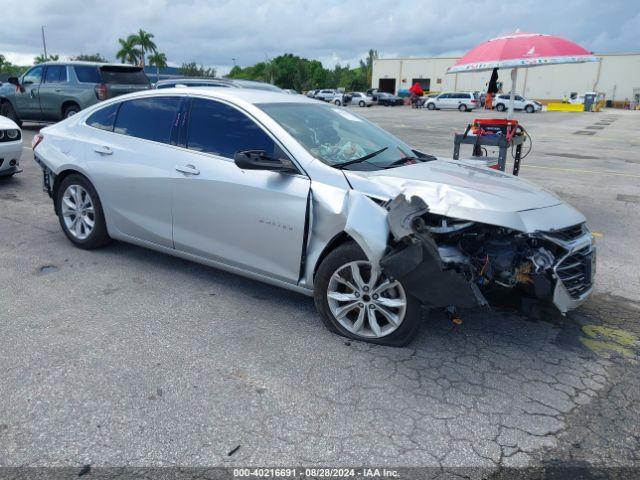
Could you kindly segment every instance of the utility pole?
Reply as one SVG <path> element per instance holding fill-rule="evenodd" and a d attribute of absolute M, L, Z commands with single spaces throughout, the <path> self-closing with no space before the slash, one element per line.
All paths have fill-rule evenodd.
<path fill-rule="evenodd" d="M 232 58 L 232 60 L 235 68 L 236 65 L 237 67 L 236 59 L 237 58 Z"/>
<path fill-rule="evenodd" d="M 44 50 L 44 52 L 45 62 L 48 58 L 46 46 L 45 34 L 44 30 L 45 26 L 41 26 L 42 38 Z"/>

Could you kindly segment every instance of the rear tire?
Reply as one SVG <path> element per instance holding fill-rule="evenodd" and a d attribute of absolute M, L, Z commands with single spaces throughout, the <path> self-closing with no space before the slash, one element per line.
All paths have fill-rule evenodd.
<path fill-rule="evenodd" d="M 76 114 L 80 111 L 80 107 L 75 104 L 71 104 L 66 106 L 63 110 L 62 115 L 63 115 L 63 119 L 66 119 Z"/>
<path fill-rule="evenodd" d="M 319 267 L 315 277 L 314 300 L 323 322 L 330 331 L 351 339 L 389 346 L 403 346 L 410 342 L 418 333 L 422 318 L 422 311 L 420 302 L 405 291 L 400 282 L 391 280 L 391 285 L 382 288 L 388 280 L 382 273 L 372 282 L 370 265 L 365 254 L 355 242 L 348 242 L 341 245 L 327 255 Z M 359 282 L 354 276 L 349 277 L 354 267 L 361 273 Z M 348 287 L 338 279 L 346 280 L 355 288 Z M 343 312 L 339 320 L 333 312 Z M 350 296 L 357 300 L 351 303 Z"/>
<path fill-rule="evenodd" d="M 506 110 L 506 106 L 502 103 L 500 103 L 496 105 L 495 108 L 497 111 L 502 112 Z"/>
<path fill-rule="evenodd" d="M 359 104 L 360 107 L 365 107 L 365 105 L 366 105 L 364 101 L 360 101 Z"/>
<path fill-rule="evenodd" d="M 80 174 L 72 174 L 63 179 L 57 190 L 56 200 L 56 208 L 62 230 L 70 241 L 76 246 L 83 249 L 96 249 L 104 246 L 111 241 L 107 231 L 104 214 L 98 194 L 89 180 Z"/>
<path fill-rule="evenodd" d="M 22 122 L 19 118 L 16 111 L 11 104 L 7 100 L 0 105 L 0 115 L 8 118 L 18 125 L 20 127 L 22 126 Z"/>
<path fill-rule="evenodd" d="M 458 108 L 458 109 L 460 112 L 464 112 L 468 111 L 468 107 L 464 104 L 460 104 Z"/>

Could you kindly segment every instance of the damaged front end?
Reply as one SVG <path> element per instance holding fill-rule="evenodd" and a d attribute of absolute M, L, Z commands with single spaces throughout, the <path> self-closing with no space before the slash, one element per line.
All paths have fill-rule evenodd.
<path fill-rule="evenodd" d="M 378 263 L 385 274 L 402 282 L 404 288 L 428 307 L 444 307 L 453 306 L 465 308 L 488 305 L 488 298 L 535 299 L 552 302 L 562 314 L 576 307 L 591 293 L 595 264 L 595 250 L 593 239 L 584 224 L 550 232 L 524 233 L 513 229 L 470 221 L 454 219 L 430 212 L 428 206 L 421 198 L 414 196 L 409 200 L 402 193 L 393 200 L 379 205 L 369 200 L 372 211 L 367 217 L 368 236 L 354 225 L 347 225 L 347 230 L 363 248 L 371 260 Z M 383 251 L 380 247 L 381 234 L 387 240 Z M 376 241 L 371 234 L 372 225 L 377 229 Z M 381 229 L 381 218 L 386 219 L 386 230 Z"/>

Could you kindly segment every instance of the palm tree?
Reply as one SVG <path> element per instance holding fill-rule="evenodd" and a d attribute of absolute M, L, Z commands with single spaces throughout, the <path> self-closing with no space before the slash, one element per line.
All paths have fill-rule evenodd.
<path fill-rule="evenodd" d="M 148 57 L 149 65 L 153 66 L 154 64 L 156 67 L 156 81 L 159 81 L 159 73 L 161 68 L 165 68 L 167 65 L 167 59 L 165 54 L 160 52 L 156 52 Z"/>
<path fill-rule="evenodd" d="M 133 35 L 130 35 L 128 39 L 132 44 L 139 46 L 142 53 L 141 61 L 144 68 L 144 62 L 145 54 L 150 53 L 150 52 L 155 53 L 157 48 L 155 43 L 153 41 L 154 35 L 141 29 L 140 29 L 138 33 Z"/>
<path fill-rule="evenodd" d="M 122 63 L 129 63 L 136 64 L 142 55 L 141 50 L 137 49 L 135 43 L 131 42 L 131 37 L 125 40 L 120 38 L 118 40 L 121 46 L 120 50 L 117 52 L 116 57 L 120 59 Z"/>

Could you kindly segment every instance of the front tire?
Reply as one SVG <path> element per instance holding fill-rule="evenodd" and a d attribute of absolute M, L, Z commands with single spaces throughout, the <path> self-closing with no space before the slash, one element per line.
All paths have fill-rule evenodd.
<path fill-rule="evenodd" d="M 532 105 L 528 105 L 525 107 L 525 111 L 528 113 L 534 113 L 534 107 Z"/>
<path fill-rule="evenodd" d="M 427 105 L 427 109 L 432 111 L 436 109 L 436 107 L 434 103 L 428 103 Z"/>
<path fill-rule="evenodd" d="M 94 249 L 102 247 L 109 243 L 110 239 L 107 231 L 104 214 L 98 194 L 90 181 L 80 174 L 72 174 L 63 179 L 57 190 L 56 201 L 56 208 L 62 230 L 70 241 L 79 248 L 86 249 Z"/>
<path fill-rule="evenodd" d="M 11 104 L 7 100 L 0 105 L 0 115 L 8 118 L 18 125 L 20 127 L 22 126 L 22 122 L 19 118 L 16 111 Z"/>
<path fill-rule="evenodd" d="M 419 330 L 421 318 L 421 306 L 418 300 L 408 294 L 399 281 L 390 279 L 380 272 L 374 269 L 361 249 L 354 241 L 343 244 L 327 255 L 319 267 L 315 278 L 314 301 L 324 323 L 329 330 L 351 339 L 389 346 L 404 346 L 414 338 Z"/>

